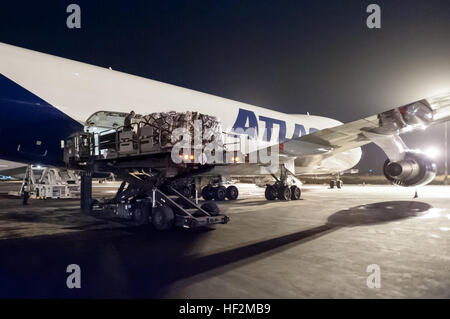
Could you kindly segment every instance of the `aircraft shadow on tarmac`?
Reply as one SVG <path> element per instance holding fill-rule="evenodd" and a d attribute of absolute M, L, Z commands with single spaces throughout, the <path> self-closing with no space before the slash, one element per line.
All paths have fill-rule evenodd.
<path fill-rule="evenodd" d="M 329 217 L 326 224 L 309 229 L 270 239 L 258 242 L 210 255 L 194 259 L 187 260 L 183 268 L 185 271 L 174 272 L 171 281 L 180 279 L 205 272 L 216 268 L 225 266 L 240 261 L 245 261 L 238 264 L 240 265 L 250 262 L 252 258 L 262 254 L 265 256 L 278 252 L 282 249 L 286 249 L 293 245 L 297 245 L 312 240 L 330 233 L 344 227 L 351 227 L 386 223 L 403 219 L 415 217 L 425 214 L 432 206 L 426 203 L 410 201 L 391 201 L 389 202 L 384 202 L 362 205 L 339 211 Z M 229 267 L 223 270 L 228 271 Z"/>
<path fill-rule="evenodd" d="M 45 297 L 94 298 L 116 297 L 120 298 L 141 297 L 163 297 L 168 286 L 173 282 L 198 275 L 203 278 L 216 275 L 250 262 L 256 258 L 262 258 L 289 248 L 312 240 L 344 227 L 352 227 L 385 223 L 423 215 L 432 207 L 426 203 L 411 201 L 391 201 L 358 206 L 339 211 L 330 216 L 325 224 L 309 229 L 253 243 L 204 256 L 192 254 L 197 244 L 210 235 L 209 230 L 193 231 L 174 230 L 166 232 L 148 231 L 148 229 L 130 227 L 126 229 L 85 231 L 68 234 L 6 240 L 0 242 L 0 255 L 7 256 L 0 264 L 0 278 L 4 279 L 0 288 L 0 297 Z M 83 269 L 83 289 L 68 290 L 65 285 L 67 274 L 64 269 L 71 263 L 78 263 Z"/>
<path fill-rule="evenodd" d="M 351 208 L 339 211 L 330 216 L 327 221 L 327 224 L 335 226 L 348 227 L 376 224 L 380 224 L 394 221 L 408 218 L 420 216 L 427 213 L 432 206 L 426 203 L 414 201 L 390 201 L 388 202 L 382 202 L 356 206 Z"/>

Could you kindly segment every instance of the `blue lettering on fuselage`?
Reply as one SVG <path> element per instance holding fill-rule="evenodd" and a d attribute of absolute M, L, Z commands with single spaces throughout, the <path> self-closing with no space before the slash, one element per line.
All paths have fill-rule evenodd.
<path fill-rule="evenodd" d="M 249 138 L 254 139 L 258 136 L 258 132 L 259 130 L 257 118 L 254 112 L 252 111 L 240 108 L 235 122 L 233 126 L 233 132 L 240 134 L 247 134 Z M 259 120 L 265 122 L 265 131 L 263 137 L 263 141 L 270 141 L 272 137 L 272 132 L 274 125 L 279 125 L 279 135 L 277 139 L 278 143 L 283 143 L 286 139 L 286 121 L 263 116 L 259 116 Z M 295 124 L 294 132 L 292 138 L 293 139 L 306 135 L 306 130 L 304 125 L 299 124 Z M 314 132 L 319 130 L 315 128 L 310 128 L 309 133 Z"/>
<path fill-rule="evenodd" d="M 297 124 L 295 124 L 295 126 L 294 133 L 292 138 L 294 139 L 304 135 L 306 135 L 306 131 L 303 125 Z"/>
<path fill-rule="evenodd" d="M 238 114 L 237 118 L 233 127 L 233 132 L 235 132 L 241 134 L 247 134 L 249 138 L 253 139 L 257 137 L 258 133 L 258 126 L 257 119 L 254 113 L 254 112 L 240 108 Z M 248 127 L 247 125 L 248 122 Z"/>
<path fill-rule="evenodd" d="M 278 141 L 279 143 L 283 143 L 285 141 L 286 137 L 286 122 L 284 121 L 271 118 L 262 116 L 258 116 L 260 120 L 265 122 L 266 123 L 265 128 L 265 132 L 263 138 L 264 141 L 271 141 L 273 126 L 275 124 L 279 125 L 279 132 Z"/>

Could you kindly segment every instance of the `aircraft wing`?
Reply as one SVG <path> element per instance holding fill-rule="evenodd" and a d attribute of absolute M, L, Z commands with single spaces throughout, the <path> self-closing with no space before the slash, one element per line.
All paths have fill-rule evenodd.
<path fill-rule="evenodd" d="M 24 175 L 26 171 L 27 165 L 22 163 L 17 163 L 8 161 L 0 160 L 0 175 L 6 176 L 10 176 L 16 178 L 22 178 Z"/>
<path fill-rule="evenodd" d="M 326 155 L 331 156 L 337 153 L 343 152 L 373 142 L 382 147 L 389 156 L 389 148 L 404 148 L 405 146 L 400 138 L 396 138 L 400 134 L 420 129 L 425 129 L 431 125 L 441 123 L 450 120 L 450 92 L 444 94 L 421 100 L 383 112 L 379 114 L 330 128 L 320 130 L 315 132 L 295 139 L 291 139 L 280 145 L 281 153 L 287 156 Z M 393 144 L 397 143 L 402 145 L 387 146 L 388 143 Z M 392 156 L 395 157 L 394 152 Z"/>

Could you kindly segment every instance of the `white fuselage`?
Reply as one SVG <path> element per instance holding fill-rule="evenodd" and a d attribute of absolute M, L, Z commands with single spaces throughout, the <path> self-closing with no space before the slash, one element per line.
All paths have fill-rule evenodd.
<path fill-rule="evenodd" d="M 256 119 L 258 138 L 261 142 L 261 147 L 266 147 L 268 143 L 263 140 L 263 133 L 268 123 L 272 123 L 274 129 L 280 128 L 279 122 L 284 122 L 286 128 L 283 134 L 287 139 L 293 138 L 296 128 L 302 127 L 299 136 L 318 130 L 339 125 L 339 121 L 323 117 L 306 115 L 291 115 L 199 92 L 152 80 L 41 53 L 0 43 L 0 74 L 32 93 L 76 121 L 83 123 L 94 112 L 102 110 L 107 111 L 128 112 L 132 110 L 139 114 L 167 111 L 196 111 L 217 117 L 226 131 L 231 131 L 239 120 L 246 126 L 252 125 L 252 119 Z M 318 166 L 312 167 L 296 167 L 296 173 L 307 174 L 333 173 L 353 167 L 362 156 L 359 148 L 328 159 Z M 278 143 L 272 139 L 271 143 Z"/>

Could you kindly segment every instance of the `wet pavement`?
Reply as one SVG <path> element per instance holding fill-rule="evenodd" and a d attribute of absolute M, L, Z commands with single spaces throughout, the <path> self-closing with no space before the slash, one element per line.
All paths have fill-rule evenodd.
<path fill-rule="evenodd" d="M 161 232 L 148 227 L 137 227 L 108 218 L 80 214 L 77 200 L 30 200 L 30 205 L 22 206 L 20 200 L 6 195 L 7 191 L 17 189 L 18 183 L 0 183 L 0 293 L 0 297 L 137 298 L 157 297 L 162 298 L 450 298 L 450 187 L 428 186 L 419 190 L 419 198 L 413 199 L 414 189 L 385 186 L 346 186 L 340 190 L 332 190 L 324 186 L 305 186 L 301 201 L 279 202 L 267 202 L 264 198 L 264 189 L 244 184 L 238 185 L 241 195 L 238 201 L 220 203 L 221 210 L 232 218 L 229 224 L 191 231 L 179 229 Z M 66 269 L 69 264 L 78 264 L 81 269 L 81 289 L 68 289 L 66 285 L 67 274 Z M 369 265 L 379 265 L 381 288 L 368 288 L 367 283 Z M 94 197 L 111 196 L 118 183 L 94 185 Z"/>

